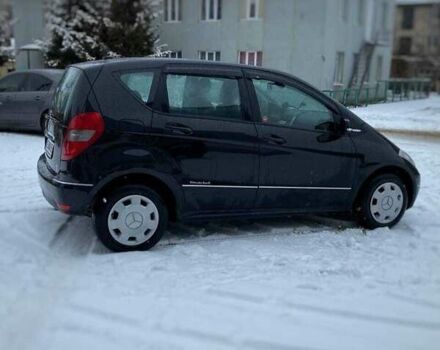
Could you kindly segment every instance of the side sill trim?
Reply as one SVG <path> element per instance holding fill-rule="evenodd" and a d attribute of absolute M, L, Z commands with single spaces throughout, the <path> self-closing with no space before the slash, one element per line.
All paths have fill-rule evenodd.
<path fill-rule="evenodd" d="M 211 185 L 193 184 L 183 184 L 182 187 L 204 188 L 230 188 L 249 189 L 258 189 L 258 186 L 238 186 L 230 185 L 232 186 L 226 185 Z"/>
<path fill-rule="evenodd" d="M 238 186 L 230 185 L 232 186 L 226 185 L 212 185 L 192 184 L 183 184 L 182 187 L 187 188 L 226 188 L 249 189 L 282 189 L 305 190 L 352 190 L 352 187 L 310 187 L 288 186 Z"/>
<path fill-rule="evenodd" d="M 350 190 L 353 188 L 347 187 L 309 187 L 291 186 L 259 186 L 260 189 L 286 189 L 313 190 Z"/>
<path fill-rule="evenodd" d="M 62 181 L 57 179 L 53 179 L 53 183 L 54 182 L 64 185 L 75 186 L 89 187 L 93 187 L 95 185 L 91 184 L 81 183 L 77 183 Z"/>

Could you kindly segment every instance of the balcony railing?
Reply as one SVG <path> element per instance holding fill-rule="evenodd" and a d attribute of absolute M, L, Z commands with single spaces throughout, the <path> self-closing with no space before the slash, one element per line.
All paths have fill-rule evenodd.
<path fill-rule="evenodd" d="M 365 106 L 370 104 L 391 102 L 425 98 L 429 96 L 431 85 L 430 79 L 392 79 L 388 80 L 380 81 L 374 84 L 365 84 L 361 87 L 351 88 L 336 88 L 333 90 L 323 90 L 324 93 L 346 106 Z"/>

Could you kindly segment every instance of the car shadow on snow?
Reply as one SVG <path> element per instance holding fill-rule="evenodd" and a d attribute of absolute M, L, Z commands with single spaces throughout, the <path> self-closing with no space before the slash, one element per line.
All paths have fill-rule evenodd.
<path fill-rule="evenodd" d="M 324 217 L 295 215 L 291 217 L 251 220 L 218 220 L 206 222 L 182 223 L 170 223 L 168 228 L 161 240 L 153 250 L 162 247 L 187 244 L 197 242 L 217 242 L 236 238 L 271 235 L 272 236 L 290 234 L 305 234 L 316 233 L 325 231 L 337 233 L 349 229 L 358 227 L 354 222 Z M 91 254 L 106 254 L 111 252 L 97 240 L 90 218 L 82 217 L 67 217 L 55 234 L 50 244 L 50 248 L 62 254 L 66 253 L 77 256 Z"/>

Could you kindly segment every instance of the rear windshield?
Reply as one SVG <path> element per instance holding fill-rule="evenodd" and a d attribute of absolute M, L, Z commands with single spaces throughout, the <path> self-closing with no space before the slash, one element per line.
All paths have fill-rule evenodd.
<path fill-rule="evenodd" d="M 61 121 L 66 121 L 76 112 L 83 107 L 83 104 L 85 100 L 84 93 L 88 93 L 89 88 L 84 92 L 84 84 L 88 84 L 83 74 L 85 74 L 79 69 L 71 66 L 65 73 L 62 78 L 56 89 L 52 103 L 52 111 L 55 118 Z"/>

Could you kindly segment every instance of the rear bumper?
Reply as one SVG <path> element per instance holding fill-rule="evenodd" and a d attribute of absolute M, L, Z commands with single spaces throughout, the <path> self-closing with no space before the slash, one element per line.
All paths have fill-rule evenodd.
<path fill-rule="evenodd" d="M 49 170 L 46 163 L 46 159 L 44 154 L 38 159 L 38 166 L 39 182 L 44 196 L 49 203 L 56 209 L 69 214 L 76 215 L 90 215 L 90 209 L 93 198 L 91 192 L 93 188 L 93 184 L 86 184 L 77 182 L 60 175 L 53 175 Z"/>
<path fill-rule="evenodd" d="M 412 207 L 413 207 L 414 204 L 418 195 L 420 189 L 421 177 L 419 173 L 418 172 L 414 174 L 413 174 L 412 178 L 413 184 L 413 194 L 408 204 L 408 209 Z"/>

